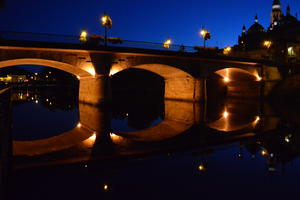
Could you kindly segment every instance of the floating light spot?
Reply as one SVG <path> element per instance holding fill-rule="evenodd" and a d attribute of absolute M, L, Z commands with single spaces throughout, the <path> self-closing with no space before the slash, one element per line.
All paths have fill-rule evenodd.
<path fill-rule="evenodd" d="M 81 128 L 82 125 L 80 124 L 82 123 L 78 123 L 77 126 L 79 128 Z"/>
<path fill-rule="evenodd" d="M 103 187 L 104 191 L 108 191 L 109 189 L 108 185 L 106 184 L 105 183 Z"/>
<path fill-rule="evenodd" d="M 38 104 L 40 102 L 37 100 L 35 100 L 35 103 Z"/>
<path fill-rule="evenodd" d="M 285 138 L 285 142 L 289 143 L 290 141 L 290 139 L 286 137 Z"/>
<path fill-rule="evenodd" d="M 262 156 L 264 156 L 268 154 L 266 150 L 262 150 L 261 153 Z"/>
<path fill-rule="evenodd" d="M 203 163 L 199 165 L 198 168 L 199 171 L 205 171 L 206 169 L 205 165 Z"/>

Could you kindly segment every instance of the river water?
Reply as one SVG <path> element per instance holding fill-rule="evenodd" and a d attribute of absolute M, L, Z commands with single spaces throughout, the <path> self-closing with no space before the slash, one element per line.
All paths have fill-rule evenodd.
<path fill-rule="evenodd" d="M 51 89 L 14 89 L 12 96 L 13 101 L 12 118 L 13 151 L 13 172 L 10 177 L 9 198 L 14 199 L 181 199 L 228 199 L 289 199 L 298 194 L 298 181 L 300 177 L 300 161 L 299 112 L 296 105 L 271 105 L 264 100 L 224 99 L 213 105 L 207 105 L 176 101 L 168 101 L 158 97 L 148 96 L 129 98 L 117 98 L 111 104 L 98 107 L 78 103 L 76 92 L 69 88 Z"/>

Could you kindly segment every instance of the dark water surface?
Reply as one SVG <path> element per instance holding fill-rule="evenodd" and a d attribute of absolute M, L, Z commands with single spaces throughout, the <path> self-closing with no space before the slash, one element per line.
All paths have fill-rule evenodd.
<path fill-rule="evenodd" d="M 297 107 L 271 106 L 265 102 L 259 101 L 229 99 L 220 101 L 217 105 L 206 105 L 164 100 L 150 96 L 129 99 L 117 98 L 111 104 L 97 108 L 78 103 L 77 97 L 71 89 L 58 90 L 54 88 L 45 90 L 30 89 L 13 91 L 13 122 L 14 156 L 13 160 L 14 170 L 10 178 L 9 198 L 14 199 L 203 199 L 297 199 L 300 176 L 300 137 L 299 133 L 300 117 Z"/>

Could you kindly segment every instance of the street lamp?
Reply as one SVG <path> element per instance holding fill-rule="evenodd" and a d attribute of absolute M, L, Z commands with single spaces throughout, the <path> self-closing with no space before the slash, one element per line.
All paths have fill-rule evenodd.
<path fill-rule="evenodd" d="M 171 39 L 167 39 L 163 44 L 163 47 L 167 49 L 169 49 L 172 42 Z"/>
<path fill-rule="evenodd" d="M 83 42 L 87 42 L 87 37 L 88 33 L 87 32 L 84 28 L 81 32 L 79 40 L 81 41 L 79 42 L 85 43 Z"/>
<path fill-rule="evenodd" d="M 266 49 L 269 49 L 272 44 L 272 41 L 266 40 L 267 41 L 264 41 L 263 45 L 268 48 Z"/>
<path fill-rule="evenodd" d="M 107 46 L 107 29 L 110 29 L 112 26 L 112 19 L 106 14 L 104 14 L 101 18 L 101 22 L 105 29 L 105 33 L 104 38 L 105 46 Z"/>
<path fill-rule="evenodd" d="M 205 44 L 206 44 L 206 40 L 212 39 L 211 38 L 211 36 L 209 31 L 205 29 L 202 29 L 200 32 L 200 33 L 203 38 L 204 42 L 204 49 L 206 45 Z"/>

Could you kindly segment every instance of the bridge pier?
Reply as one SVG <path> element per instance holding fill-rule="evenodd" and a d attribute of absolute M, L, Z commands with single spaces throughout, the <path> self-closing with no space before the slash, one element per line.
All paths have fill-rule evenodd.
<path fill-rule="evenodd" d="M 9 172 L 10 174 L 11 167 L 12 147 L 11 125 L 10 123 L 11 119 L 11 113 L 10 94 L 10 90 L 5 89 L 1 91 L 0 92 L 0 145 L 0 199 L 4 199 L 7 194 L 8 186 Z"/>
<path fill-rule="evenodd" d="M 165 99 L 170 100 L 178 100 L 183 101 L 198 102 L 201 100 L 202 96 L 202 82 L 199 80 L 195 78 L 189 77 L 179 77 L 177 78 L 173 78 L 165 79 Z"/>
<path fill-rule="evenodd" d="M 85 77 L 80 78 L 79 89 L 79 102 L 88 104 L 93 105 L 99 105 L 105 102 L 107 102 L 111 100 L 111 92 L 110 77 L 107 75 L 97 75 L 93 76 Z"/>

